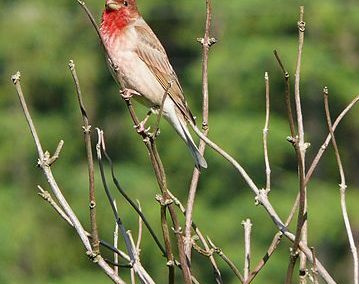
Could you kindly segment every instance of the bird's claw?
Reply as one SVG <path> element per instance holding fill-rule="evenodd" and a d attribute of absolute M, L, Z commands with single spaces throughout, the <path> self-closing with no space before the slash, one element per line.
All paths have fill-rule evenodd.
<path fill-rule="evenodd" d="M 142 134 L 144 134 L 148 136 L 150 134 L 149 132 L 151 128 L 151 127 L 146 128 L 145 125 L 145 121 L 141 121 L 139 124 L 134 126 L 135 130 L 136 128 L 137 133 Z"/>
<path fill-rule="evenodd" d="M 141 96 L 141 94 L 134 90 L 126 88 L 125 88 L 121 90 L 120 89 L 120 94 L 124 100 L 128 100 L 132 98 L 134 95 L 139 96 Z"/>

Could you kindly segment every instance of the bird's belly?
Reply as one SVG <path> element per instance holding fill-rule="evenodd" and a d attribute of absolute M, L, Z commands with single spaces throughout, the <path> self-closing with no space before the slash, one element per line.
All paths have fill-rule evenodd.
<path fill-rule="evenodd" d="M 134 98 L 141 103 L 147 106 L 152 107 L 161 105 L 162 99 L 165 91 L 152 73 L 144 62 L 139 58 L 135 52 L 129 51 L 119 51 L 114 54 L 113 58 L 118 69 L 117 73 L 117 77 L 122 86 L 122 87 L 134 90 L 141 94 L 141 97 L 135 96 Z"/>

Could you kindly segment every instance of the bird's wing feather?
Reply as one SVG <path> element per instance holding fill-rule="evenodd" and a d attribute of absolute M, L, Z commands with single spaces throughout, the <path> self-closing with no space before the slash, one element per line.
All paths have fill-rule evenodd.
<path fill-rule="evenodd" d="M 182 88 L 174 71 L 168 59 L 166 52 L 154 33 L 143 20 L 134 26 L 138 37 L 138 44 L 136 52 L 141 59 L 145 63 L 164 89 L 164 95 L 167 90 L 169 95 L 181 112 L 186 118 L 194 122 L 193 116 L 188 107 L 184 97 Z"/>

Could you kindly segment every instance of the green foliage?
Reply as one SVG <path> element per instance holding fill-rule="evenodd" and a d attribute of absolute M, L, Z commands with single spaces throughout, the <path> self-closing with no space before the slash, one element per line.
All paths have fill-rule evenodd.
<path fill-rule="evenodd" d="M 88 229 L 87 173 L 80 119 L 73 83 L 67 66 L 69 59 L 75 59 L 91 123 L 104 129 L 110 154 L 115 162 L 118 178 L 129 194 L 140 201 L 149 220 L 160 233 L 159 210 L 154 197 L 158 191 L 146 150 L 132 127 L 128 114 L 105 64 L 104 56 L 95 33 L 76 1 L 2 1 L 0 16 L 0 137 L 0 213 L 2 217 L 0 224 L 0 283 L 104 283 L 106 277 L 87 260 L 81 243 L 71 230 L 36 194 L 36 184 L 47 185 L 36 167 L 36 152 L 9 76 L 20 69 L 24 92 L 45 148 L 53 152 L 59 140 L 64 139 L 65 145 L 61 158 L 54 166 L 54 173 L 65 195 Z M 210 137 L 238 159 L 261 188 L 265 184 L 262 139 L 262 131 L 264 123 L 264 72 L 268 70 L 271 80 L 271 103 L 272 111 L 269 139 L 272 180 L 271 200 L 283 220 L 287 216 L 296 196 L 297 188 L 295 154 L 285 139 L 289 132 L 285 109 L 283 79 L 273 55 L 274 48 L 279 51 L 293 82 L 297 48 L 297 33 L 298 3 L 294 1 L 214 1 L 213 33 L 220 41 L 210 51 L 209 71 L 210 93 Z M 359 4 L 354 1 L 305 1 L 306 36 L 303 59 L 301 88 L 307 140 L 312 144 L 307 156 L 311 160 L 327 134 L 321 92 L 324 86 L 329 86 L 332 115 L 336 116 L 359 90 L 358 72 L 359 66 Z M 208 149 L 205 154 L 210 168 L 202 172 L 193 219 L 241 268 L 243 264 L 243 236 L 241 220 L 250 217 L 253 223 L 253 265 L 263 256 L 276 230 L 263 209 L 255 206 L 253 196 L 236 172 L 220 157 Z M 164 44 L 180 79 L 193 112 L 199 117 L 201 106 L 201 49 L 195 39 L 203 34 L 205 1 L 137 0 L 144 17 Z M 316 247 L 319 258 L 323 259 L 340 283 L 349 283 L 351 278 L 350 266 L 351 260 L 340 211 L 337 167 L 330 149 L 314 175 L 314 180 L 309 186 L 309 244 Z M 348 116 L 338 130 L 338 142 L 341 150 L 348 179 L 348 208 L 354 232 L 359 230 L 359 216 L 354 209 L 359 199 L 359 142 L 359 113 L 357 107 Z M 185 203 L 193 162 L 186 148 L 169 126 L 163 120 L 158 144 L 167 172 L 171 190 Z M 283 283 L 288 260 L 288 242 L 284 240 L 268 265 L 258 277 L 257 283 Z M 165 261 L 145 230 L 141 261 L 159 283 L 165 283 L 166 275 Z M 98 176 L 96 175 L 100 237 L 111 241 L 114 221 Z M 212 283 L 212 271 L 205 258 L 195 254 L 193 268 L 201 283 Z M 118 197 L 120 212 L 127 228 L 137 234 L 137 218 L 127 204 Z M 103 6 L 102 1 L 88 0 L 87 4 L 99 20 Z M 227 266 L 218 260 L 226 283 L 237 283 Z M 145 114 L 145 109 L 138 107 Z"/>

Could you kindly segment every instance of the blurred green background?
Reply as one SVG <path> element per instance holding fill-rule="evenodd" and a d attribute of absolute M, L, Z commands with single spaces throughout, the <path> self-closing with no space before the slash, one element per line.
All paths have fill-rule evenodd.
<path fill-rule="evenodd" d="M 85 226 L 89 228 L 87 188 L 87 173 L 80 117 L 71 76 L 67 66 L 69 59 L 75 60 L 91 124 L 104 129 L 109 153 L 115 162 L 118 179 L 131 196 L 140 200 L 144 212 L 159 233 L 159 208 L 154 198 L 158 190 L 145 148 L 133 128 L 124 104 L 108 71 L 97 37 L 86 16 L 76 1 L 0 0 L 0 128 L 0 215 L 0 283 L 103 283 L 109 281 L 99 269 L 88 260 L 77 236 L 36 193 L 37 183 L 47 188 L 45 179 L 36 167 L 36 152 L 13 86 L 9 77 L 19 69 L 22 73 L 22 85 L 44 147 L 53 153 L 59 140 L 64 139 L 65 145 L 61 158 L 53 167 L 54 174 L 64 193 Z M 271 201 L 283 219 L 288 215 L 297 191 L 295 154 L 286 139 L 289 134 L 283 95 L 284 87 L 282 75 L 272 53 L 277 48 L 294 80 L 297 46 L 297 24 L 299 5 L 304 4 L 307 24 L 301 82 L 306 140 L 311 143 L 307 157 L 312 160 L 327 133 L 321 91 L 324 86 L 329 86 L 332 115 L 336 116 L 359 91 L 359 2 L 352 0 L 284 1 L 226 0 L 213 2 L 213 34 L 220 42 L 211 49 L 209 67 L 210 107 L 210 137 L 240 161 L 260 188 L 265 183 L 262 147 L 262 130 L 264 123 L 264 71 L 270 74 L 272 111 L 269 139 L 272 180 Z M 243 232 L 241 221 L 249 216 L 253 223 L 253 266 L 263 256 L 276 230 L 263 209 L 254 205 L 254 197 L 237 172 L 213 151 L 207 149 L 208 170 L 203 170 L 195 206 L 194 219 L 204 233 L 209 235 L 239 267 L 243 267 Z M 206 1 L 138 0 L 138 5 L 144 17 L 162 41 L 177 72 L 192 110 L 200 118 L 201 98 L 201 48 L 195 39 L 203 34 Z M 309 242 L 338 283 L 350 283 L 352 278 L 352 262 L 340 210 L 338 185 L 339 179 L 333 152 L 330 146 L 309 185 Z M 359 111 L 355 107 L 338 128 L 337 136 L 348 180 L 348 207 L 356 242 L 359 234 L 359 216 L 357 206 L 359 199 Z M 158 144 L 167 172 L 170 189 L 185 203 L 193 166 L 193 162 L 185 146 L 166 123 L 162 123 Z M 289 242 L 284 240 L 255 283 L 282 283 L 286 272 L 289 254 Z M 166 273 L 165 261 L 145 230 L 141 261 L 158 283 L 165 283 Z M 114 222 L 97 176 L 98 220 L 101 238 L 111 241 Z M 214 283 L 210 266 L 205 258 L 194 253 L 193 270 L 201 283 Z M 118 199 L 119 210 L 127 228 L 137 235 L 137 218 L 124 201 Z M 87 4 L 99 21 L 104 3 L 100 0 L 88 0 Z M 227 266 L 218 260 L 225 283 L 238 283 Z"/>

